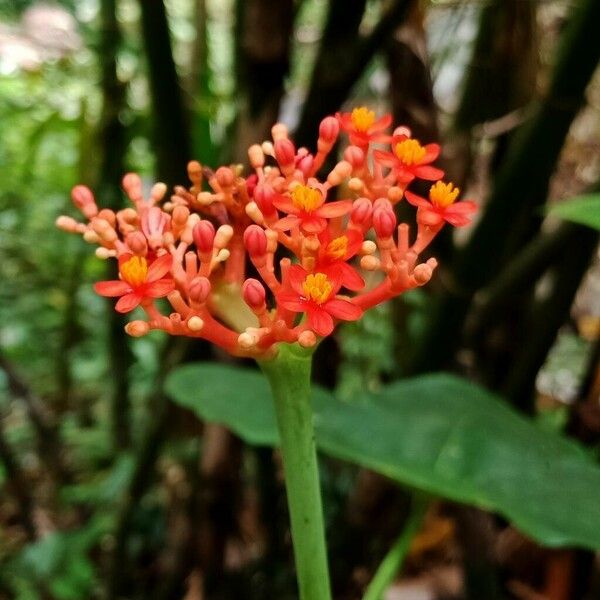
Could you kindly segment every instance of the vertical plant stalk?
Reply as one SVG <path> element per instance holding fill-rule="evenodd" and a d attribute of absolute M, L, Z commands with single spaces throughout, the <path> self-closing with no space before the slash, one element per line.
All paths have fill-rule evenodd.
<path fill-rule="evenodd" d="M 330 600 L 331 597 L 317 459 L 310 384 L 312 353 L 293 345 L 280 344 L 277 357 L 269 361 L 261 361 L 260 365 L 270 384 L 273 395 L 283 461 L 298 582 L 301 600 Z"/>
<path fill-rule="evenodd" d="M 428 498 L 419 494 L 414 494 L 412 500 L 411 511 L 400 535 L 381 563 L 376 572 L 363 597 L 363 600 L 381 600 L 385 591 L 401 568 L 410 548 L 410 545 L 415 535 L 420 529 L 428 507 Z"/>

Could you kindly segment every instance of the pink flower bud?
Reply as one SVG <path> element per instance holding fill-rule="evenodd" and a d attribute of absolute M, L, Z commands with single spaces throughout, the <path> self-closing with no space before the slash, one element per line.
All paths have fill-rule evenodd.
<path fill-rule="evenodd" d="M 297 166 L 302 172 L 306 176 L 310 175 L 312 171 L 313 166 L 314 162 L 314 159 L 312 155 L 308 154 L 302 158 L 299 162 Z"/>
<path fill-rule="evenodd" d="M 136 231 L 127 235 L 125 240 L 132 253 L 139 256 L 145 256 L 147 253 L 147 243 L 146 239 L 144 235 L 141 231 Z"/>
<path fill-rule="evenodd" d="M 270 216 L 276 212 L 273 204 L 273 200 L 275 196 L 275 192 L 271 186 L 259 183 L 256 186 L 254 190 L 254 199 L 262 214 L 266 216 Z"/>
<path fill-rule="evenodd" d="M 328 116 L 323 119 L 320 124 L 319 129 L 319 138 L 324 142 L 329 144 L 333 144 L 336 140 L 338 136 L 339 132 L 339 123 L 337 119 L 332 116 Z"/>
<path fill-rule="evenodd" d="M 396 218 L 395 214 L 391 208 L 385 208 L 380 206 L 373 210 L 373 226 L 378 237 L 385 239 L 391 238 L 396 227 Z"/>
<path fill-rule="evenodd" d="M 359 168 L 363 166 L 365 158 L 365 155 L 363 150 L 357 146 L 348 146 L 344 152 L 344 160 L 345 160 L 352 165 L 353 169 Z"/>
<path fill-rule="evenodd" d="M 214 244 L 215 233 L 215 229 L 212 223 L 207 220 L 201 220 L 193 227 L 193 239 L 197 249 L 201 253 L 205 253 L 212 252 Z"/>
<path fill-rule="evenodd" d="M 195 277 L 191 282 L 188 289 L 188 296 L 191 301 L 202 305 L 207 299 L 211 291 L 211 285 L 209 280 L 205 277 Z"/>
<path fill-rule="evenodd" d="M 72 200 L 77 207 L 88 219 L 93 217 L 99 212 L 93 195 L 90 189 L 83 185 L 79 185 L 74 187 L 71 193 Z"/>
<path fill-rule="evenodd" d="M 257 310 L 262 309 L 265 305 L 266 293 L 264 287 L 258 280 L 250 278 L 245 281 L 242 287 L 242 292 L 244 300 L 252 309 Z"/>
<path fill-rule="evenodd" d="M 174 224 L 178 227 L 184 227 L 190 214 L 189 209 L 185 206 L 181 205 L 177 205 L 173 210 L 172 215 L 172 219 Z"/>
<path fill-rule="evenodd" d="M 366 198 L 359 198 L 353 202 L 353 208 L 351 214 L 351 221 L 357 224 L 363 225 L 367 223 L 371 216 L 373 207 L 371 201 Z"/>
<path fill-rule="evenodd" d="M 267 251 L 267 238 L 264 230 L 260 226 L 253 224 L 246 228 L 244 235 L 244 244 L 249 253 L 253 257 L 260 257 L 265 255 Z"/>
<path fill-rule="evenodd" d="M 215 173 L 216 180 L 221 188 L 228 188 L 232 187 L 235 181 L 235 177 L 231 169 L 227 167 L 219 167 Z"/>
<path fill-rule="evenodd" d="M 278 140 L 275 142 L 274 147 L 275 156 L 277 161 L 284 172 L 295 165 L 295 161 L 296 151 L 293 142 L 287 138 Z"/>

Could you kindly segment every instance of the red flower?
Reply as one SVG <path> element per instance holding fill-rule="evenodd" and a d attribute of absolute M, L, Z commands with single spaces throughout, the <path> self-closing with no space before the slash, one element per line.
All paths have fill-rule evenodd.
<path fill-rule="evenodd" d="M 394 135 L 391 142 L 392 152 L 374 151 L 374 157 L 379 163 L 392 168 L 400 184 L 407 184 L 416 178 L 435 181 L 443 177 L 445 172 L 429 165 L 440 155 L 440 146 L 436 144 L 429 144 L 422 146 L 419 141 L 404 135 Z"/>
<path fill-rule="evenodd" d="M 169 278 L 163 278 L 170 270 L 172 263 L 172 255 L 166 254 L 161 256 L 148 265 L 146 258 L 129 254 L 119 256 L 119 271 L 121 279 L 99 282 L 94 285 L 94 289 L 99 295 L 107 297 L 121 297 L 114 308 L 119 312 L 124 313 L 132 311 L 146 298 L 158 298 L 166 296 L 174 289 L 175 285 L 173 280 Z"/>
<path fill-rule="evenodd" d="M 341 274 L 336 277 L 332 278 L 321 272 L 309 273 L 299 265 L 292 265 L 288 272 L 287 288 L 292 290 L 280 292 L 277 296 L 277 303 L 293 312 L 307 314 L 307 324 L 317 335 L 326 336 L 332 332 L 334 327 L 334 318 L 349 321 L 358 320 L 362 314 L 362 309 L 346 300 L 335 297 L 342 284 Z"/>
<path fill-rule="evenodd" d="M 471 223 L 471 216 L 477 211 L 477 206 L 474 202 L 466 200 L 456 203 L 455 202 L 460 192 L 459 188 L 454 187 L 452 183 L 446 183 L 438 181 L 430 188 L 428 200 L 408 191 L 405 192 L 407 201 L 418 208 L 417 217 L 420 222 L 426 225 L 433 226 L 439 225 L 444 221 L 454 226 L 460 227 Z"/>
<path fill-rule="evenodd" d="M 351 144 L 364 148 L 372 142 L 384 142 L 389 140 L 389 136 L 381 133 L 391 125 L 392 121 L 392 114 L 387 114 L 376 120 L 374 112 L 369 110 L 365 107 L 360 107 L 352 110 L 352 113 L 335 113 L 342 129 L 348 133 Z"/>
<path fill-rule="evenodd" d="M 363 279 L 347 261 L 354 257 L 361 247 L 363 240 L 362 234 L 356 230 L 349 230 L 334 238 L 330 231 L 326 229 L 319 235 L 320 245 L 314 270 L 325 274 L 330 279 L 335 279 L 336 274 L 340 274 L 342 287 L 355 291 L 362 289 L 365 285 Z"/>
<path fill-rule="evenodd" d="M 281 195 L 273 200 L 273 206 L 289 215 L 274 223 L 274 230 L 287 231 L 297 226 L 306 234 L 318 234 L 327 227 L 327 219 L 343 216 L 352 210 L 352 200 L 345 200 L 326 203 L 324 195 L 319 189 L 303 185 L 299 185 L 292 190 L 290 197 Z"/>

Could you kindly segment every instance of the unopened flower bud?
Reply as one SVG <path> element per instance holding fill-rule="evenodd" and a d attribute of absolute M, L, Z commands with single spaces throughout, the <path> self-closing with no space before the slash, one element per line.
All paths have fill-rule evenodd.
<path fill-rule="evenodd" d="M 262 214 L 266 216 L 271 216 L 276 212 L 273 204 L 273 200 L 275 196 L 275 193 L 273 189 L 270 185 L 258 184 L 254 191 L 254 199 Z"/>
<path fill-rule="evenodd" d="M 425 264 L 420 264 L 415 267 L 413 273 L 414 278 L 418 285 L 423 285 L 431 279 L 433 272 L 432 268 L 428 264 L 424 263 Z"/>
<path fill-rule="evenodd" d="M 395 214 L 391 208 L 390 209 L 379 207 L 373 211 L 373 227 L 378 237 L 385 239 L 392 237 L 396 227 L 396 218 Z"/>
<path fill-rule="evenodd" d="M 145 256 L 147 252 L 147 243 L 146 239 L 144 235 L 141 231 L 136 231 L 127 235 L 125 240 L 129 248 L 133 254 L 140 256 Z"/>
<path fill-rule="evenodd" d="M 123 188 L 131 200 L 135 201 L 139 201 L 143 199 L 142 181 L 138 174 L 132 173 L 128 173 L 123 177 L 122 184 Z"/>
<path fill-rule="evenodd" d="M 399 203 L 403 196 L 403 192 L 401 188 L 397 186 L 393 186 L 388 189 L 387 194 L 389 201 L 393 204 Z"/>
<path fill-rule="evenodd" d="M 406 126 L 400 126 L 396 128 L 395 128 L 393 132 L 393 136 L 405 136 L 409 138 L 411 137 L 412 133 L 410 129 Z"/>
<path fill-rule="evenodd" d="M 275 157 L 282 171 L 286 175 L 292 173 L 295 167 L 295 162 L 296 150 L 292 141 L 286 138 L 275 141 L 274 145 Z"/>
<path fill-rule="evenodd" d="M 234 231 L 231 225 L 225 224 L 219 227 L 216 232 L 214 244 L 216 248 L 221 249 L 226 247 L 233 236 Z"/>
<path fill-rule="evenodd" d="M 328 116 L 323 119 L 320 124 L 319 129 L 319 141 L 323 141 L 331 147 L 336 140 L 338 136 L 339 132 L 339 123 L 337 119 L 332 116 Z"/>
<path fill-rule="evenodd" d="M 209 280 L 205 277 L 195 277 L 190 283 L 188 290 L 188 295 L 191 301 L 202 305 L 207 299 L 211 291 L 211 285 Z"/>
<path fill-rule="evenodd" d="M 193 227 L 193 239 L 198 251 L 203 254 L 212 252 L 214 244 L 215 234 L 215 229 L 212 223 L 207 220 L 201 220 Z"/>
<path fill-rule="evenodd" d="M 134 321 L 127 323 L 125 327 L 125 330 L 127 334 L 133 337 L 141 337 L 145 335 L 149 332 L 150 328 L 149 324 L 147 322 L 140 320 L 134 320 Z"/>
<path fill-rule="evenodd" d="M 232 187 L 235 181 L 235 176 L 232 170 L 228 167 L 219 167 L 215 173 L 215 177 L 220 187 L 226 189 Z"/>
<path fill-rule="evenodd" d="M 332 186 L 336 186 L 341 184 L 345 179 L 349 177 L 352 171 L 352 165 L 346 161 L 340 161 L 334 168 L 328 176 L 326 181 Z"/>
<path fill-rule="evenodd" d="M 187 322 L 187 326 L 191 331 L 196 332 L 200 331 L 204 327 L 204 323 L 203 319 L 196 315 L 191 317 L 190 317 Z"/>
<path fill-rule="evenodd" d="M 298 336 L 298 342 L 301 346 L 306 348 L 311 347 L 315 345 L 317 340 L 314 331 L 307 330 L 303 332 Z"/>
<path fill-rule="evenodd" d="M 185 206 L 181 205 L 177 205 L 173 210 L 172 215 L 172 220 L 173 224 L 176 228 L 180 228 L 184 227 L 190 214 L 189 209 Z"/>
<path fill-rule="evenodd" d="M 159 183 L 154 184 L 151 190 L 151 197 L 156 203 L 162 200 L 166 194 L 168 189 L 166 184 L 161 182 L 157 182 Z"/>
<path fill-rule="evenodd" d="M 260 257 L 265 255 L 267 251 L 267 238 L 264 229 L 257 225 L 254 224 L 247 227 L 244 233 L 244 244 L 249 253 L 253 257 Z"/>
<path fill-rule="evenodd" d="M 312 171 L 314 160 L 313 156 L 309 154 L 300 160 L 297 166 L 304 175 L 308 176 Z"/>
<path fill-rule="evenodd" d="M 62 230 L 70 233 L 74 233 L 78 231 L 78 227 L 79 223 L 74 219 L 70 217 L 66 216 L 59 216 L 55 222 L 56 226 Z"/>
<path fill-rule="evenodd" d="M 357 169 L 363 166 L 365 158 L 365 155 L 363 150 L 357 146 L 348 146 L 344 152 L 344 159 L 352 165 L 353 169 Z"/>
<path fill-rule="evenodd" d="M 377 271 L 380 267 L 380 261 L 376 256 L 368 255 L 361 257 L 360 261 L 360 265 L 363 270 L 368 271 Z"/>
<path fill-rule="evenodd" d="M 257 144 L 253 144 L 248 150 L 248 155 L 250 164 L 253 169 L 263 168 L 265 161 L 265 156 L 262 147 Z"/>
<path fill-rule="evenodd" d="M 271 129 L 272 137 L 275 143 L 279 140 L 288 138 L 288 130 L 287 126 L 282 123 L 276 123 Z"/>
<path fill-rule="evenodd" d="M 71 193 L 72 200 L 79 210 L 83 213 L 85 217 L 89 219 L 97 215 L 98 209 L 93 195 L 90 189 L 83 185 L 79 185 L 74 187 Z"/>
<path fill-rule="evenodd" d="M 266 295 L 265 288 L 257 279 L 249 278 L 244 283 L 242 287 L 242 292 L 244 300 L 253 310 L 260 310 L 265 307 Z"/>
<path fill-rule="evenodd" d="M 359 198 L 353 202 L 353 208 L 351 214 L 351 221 L 357 224 L 363 225 L 367 223 L 371 217 L 372 211 L 373 209 L 371 201 L 367 198 Z"/>

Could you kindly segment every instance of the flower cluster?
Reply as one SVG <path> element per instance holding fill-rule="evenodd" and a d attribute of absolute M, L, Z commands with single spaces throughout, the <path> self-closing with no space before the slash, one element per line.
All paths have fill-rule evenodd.
<path fill-rule="evenodd" d="M 472 201 L 456 202 L 460 190 L 441 180 L 444 172 L 430 165 L 441 152 L 438 144 L 421 145 L 404 126 L 389 134 L 384 133 L 391 123 L 390 115 L 378 119 L 365 107 L 326 118 L 320 124 L 316 154 L 294 146 L 283 123 L 272 127 L 272 140 L 251 146 L 248 152 L 251 174 L 244 174 L 241 165 L 219 167 L 215 172 L 193 161 L 187 165 L 191 187 L 176 187 L 168 200 L 166 185 L 158 183 L 145 198 L 140 176 L 126 174 L 122 185 L 133 206 L 117 211 L 99 209 L 91 191 L 82 185 L 74 188 L 71 198 L 87 220 L 86 224 L 62 215 L 56 223 L 63 230 L 82 234 L 87 242 L 99 245 L 96 253 L 99 258 L 119 260 L 119 280 L 98 282 L 94 287 L 101 296 L 118 297 L 115 310 L 126 313 L 140 306 L 146 318 L 130 321 L 125 330 L 136 337 L 158 328 L 171 334 L 205 338 L 237 356 L 265 357 L 272 353 L 277 342 L 297 343 L 308 348 L 332 332 L 337 322 L 358 320 L 364 310 L 429 281 L 436 266 L 435 258 L 421 263 L 418 258 L 446 222 L 458 227 L 467 224 L 476 207 Z M 398 225 L 394 206 L 404 198 L 417 208 L 417 231 L 412 242 L 407 223 Z M 333 168 L 319 177 L 342 131 L 347 134 L 350 142 Z M 405 190 L 414 178 L 433 181 L 428 200 Z M 364 272 L 372 273 L 369 286 L 365 285 Z M 166 315 L 160 308 L 168 304 Z"/>

